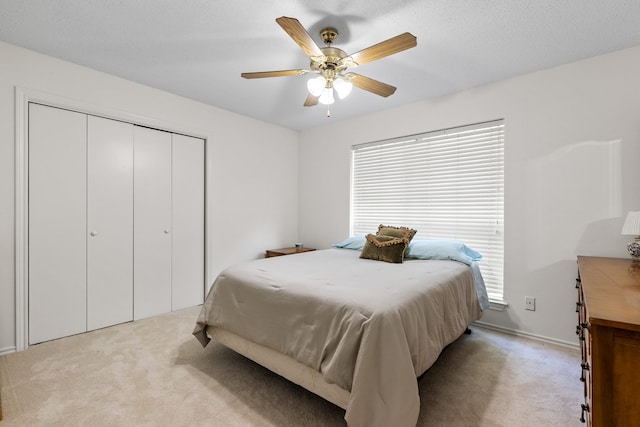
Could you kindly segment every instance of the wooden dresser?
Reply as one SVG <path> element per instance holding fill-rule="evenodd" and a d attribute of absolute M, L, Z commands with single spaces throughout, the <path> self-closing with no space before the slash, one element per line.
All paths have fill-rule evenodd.
<path fill-rule="evenodd" d="M 579 321 L 576 332 L 579 336 L 582 356 L 581 366 L 582 372 L 581 379 L 584 383 L 585 402 L 581 406 L 581 421 L 595 427 L 640 426 L 640 264 L 627 259 L 578 256 L 578 277 L 576 285 L 578 292 L 577 310 L 579 314 Z"/>

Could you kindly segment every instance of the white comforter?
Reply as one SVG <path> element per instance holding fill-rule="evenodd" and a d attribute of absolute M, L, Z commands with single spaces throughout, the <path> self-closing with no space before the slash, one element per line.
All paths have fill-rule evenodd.
<path fill-rule="evenodd" d="M 327 382 L 336 384 L 351 393 L 345 416 L 348 426 L 415 426 L 419 412 L 419 398 L 416 378 L 433 364 L 444 347 L 456 339 L 470 323 L 481 316 L 471 267 L 458 262 L 434 260 L 406 260 L 401 264 L 359 259 L 359 251 L 344 249 L 328 249 L 319 251 L 252 261 L 223 271 L 215 281 L 202 308 L 194 333 L 204 346 L 209 340 L 205 329 L 219 327 L 289 356 L 321 373 Z"/>

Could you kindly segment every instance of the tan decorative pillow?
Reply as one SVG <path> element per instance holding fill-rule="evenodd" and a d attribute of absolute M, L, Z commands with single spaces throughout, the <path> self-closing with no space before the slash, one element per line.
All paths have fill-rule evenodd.
<path fill-rule="evenodd" d="M 394 226 L 388 226 L 380 224 L 378 228 L 377 235 L 380 236 L 390 236 L 398 238 L 406 238 L 410 242 L 417 232 L 417 230 L 402 226 L 398 227 Z"/>
<path fill-rule="evenodd" d="M 366 235 L 366 241 L 359 258 L 376 260 L 393 263 L 403 263 L 404 255 L 409 243 L 408 239 L 404 238 L 398 238 L 391 236 L 381 236 L 370 234 Z"/>

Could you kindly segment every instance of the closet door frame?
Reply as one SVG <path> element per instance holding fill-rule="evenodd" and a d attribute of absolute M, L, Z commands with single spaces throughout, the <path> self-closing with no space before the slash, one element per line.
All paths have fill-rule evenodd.
<path fill-rule="evenodd" d="M 28 246 L 29 224 L 28 218 L 29 208 L 28 204 L 29 150 L 28 143 L 29 103 L 34 103 L 130 123 L 178 134 L 188 135 L 204 140 L 205 181 L 204 227 L 205 232 L 204 247 L 204 282 L 201 287 L 204 297 L 210 264 L 206 261 L 210 243 L 208 222 L 209 202 L 207 195 L 207 180 L 211 175 L 211 163 L 208 158 L 209 135 L 203 130 L 170 122 L 93 104 L 87 102 L 32 89 L 16 86 L 15 91 L 15 250 L 15 323 L 16 351 L 24 351 L 29 347 L 28 267 Z"/>

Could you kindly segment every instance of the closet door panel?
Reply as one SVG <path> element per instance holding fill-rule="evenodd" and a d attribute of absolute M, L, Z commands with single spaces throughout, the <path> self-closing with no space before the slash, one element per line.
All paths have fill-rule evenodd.
<path fill-rule="evenodd" d="M 171 137 L 170 133 L 135 126 L 134 131 L 134 320 L 171 311 Z"/>
<path fill-rule="evenodd" d="M 172 286 L 172 310 L 194 306 L 203 303 L 204 295 L 204 211 L 205 177 L 204 171 L 205 159 L 204 140 L 197 138 L 174 134 L 173 141 L 172 175 L 173 223 Z"/>
<path fill-rule="evenodd" d="M 86 331 L 86 115 L 30 103 L 29 108 L 29 166 L 28 200 L 29 206 L 28 257 L 29 343 L 33 344 Z"/>
<path fill-rule="evenodd" d="M 126 123 L 92 116 L 88 117 L 88 235 L 87 282 L 87 329 L 91 330 L 133 320 L 133 125 Z"/>

